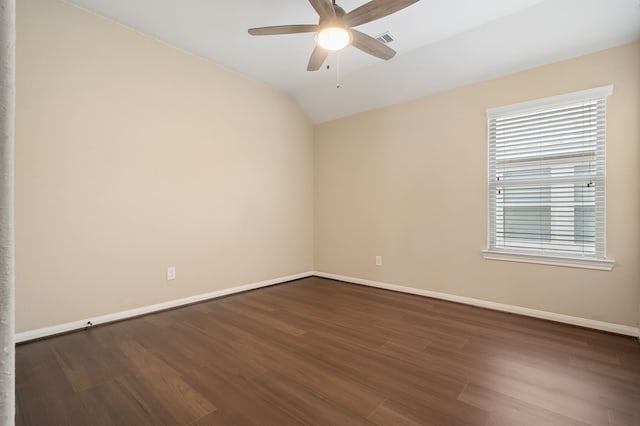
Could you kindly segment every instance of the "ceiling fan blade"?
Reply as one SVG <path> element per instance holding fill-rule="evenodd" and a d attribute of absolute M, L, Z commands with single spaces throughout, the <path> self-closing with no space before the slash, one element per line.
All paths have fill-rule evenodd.
<path fill-rule="evenodd" d="M 351 11 L 344 16 L 343 20 L 346 25 L 350 27 L 356 26 L 371 22 L 394 13 L 411 5 L 420 0 L 372 0 Z"/>
<path fill-rule="evenodd" d="M 252 35 L 271 35 L 288 34 L 301 33 L 314 32 L 319 29 L 319 25 L 311 24 L 304 24 L 300 25 L 292 25 L 274 26 L 255 28 L 248 29 L 248 33 Z"/>
<path fill-rule="evenodd" d="M 321 19 L 325 19 L 329 18 L 330 19 L 335 18 L 335 11 L 332 5 L 331 0 L 309 0 L 309 2 L 319 15 Z"/>
<path fill-rule="evenodd" d="M 319 69 L 322 65 L 326 59 L 329 53 L 330 52 L 318 46 L 316 46 L 311 56 L 309 61 L 307 71 L 315 71 Z"/>
<path fill-rule="evenodd" d="M 352 45 L 364 52 L 382 59 L 388 60 L 395 56 L 396 52 L 384 44 L 374 38 L 351 28 L 352 40 Z"/>

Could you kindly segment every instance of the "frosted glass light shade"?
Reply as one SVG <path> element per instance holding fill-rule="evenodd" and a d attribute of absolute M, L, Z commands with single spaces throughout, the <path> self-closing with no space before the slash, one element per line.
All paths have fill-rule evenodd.
<path fill-rule="evenodd" d="M 339 27 L 330 27 L 321 30 L 317 35 L 317 42 L 320 47 L 330 51 L 336 51 L 345 48 L 351 41 L 351 36 L 350 32 L 343 28 Z"/>

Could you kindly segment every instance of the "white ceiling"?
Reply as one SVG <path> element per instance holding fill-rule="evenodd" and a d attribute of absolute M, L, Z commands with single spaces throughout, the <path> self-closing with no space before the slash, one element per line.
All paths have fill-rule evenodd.
<path fill-rule="evenodd" d="M 487 79 L 600 50 L 640 39 L 640 0 L 423 0 L 395 14 L 359 27 L 361 31 L 374 37 L 388 30 L 396 40 L 389 45 L 399 53 L 389 61 L 383 61 L 349 47 L 339 53 L 341 88 L 336 88 L 337 54 L 332 54 L 321 70 L 314 72 L 305 71 L 314 43 L 314 34 L 304 34 L 251 37 L 246 30 L 253 27 L 317 22 L 317 15 L 307 0 L 70 0 L 75 4 L 155 37 L 161 40 L 290 93 L 313 122 L 317 123 Z M 363 4 L 367 0 L 337 0 L 347 12 Z"/>

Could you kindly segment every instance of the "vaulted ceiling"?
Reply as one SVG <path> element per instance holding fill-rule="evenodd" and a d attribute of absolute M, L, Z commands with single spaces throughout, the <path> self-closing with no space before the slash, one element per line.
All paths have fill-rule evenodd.
<path fill-rule="evenodd" d="M 249 36 L 247 29 L 253 27 L 317 22 L 317 15 L 307 0 L 244 0 L 240 1 L 200 0 L 70 0 L 75 4 L 238 72 L 290 93 L 313 122 L 317 123 L 464 85 L 600 50 L 640 39 L 640 0 L 422 0 L 395 14 L 359 27 L 360 31 L 375 37 L 388 31 L 395 40 L 388 45 L 399 53 L 388 62 L 365 54 L 350 46 L 339 53 L 332 53 L 323 67 L 314 73 L 305 70 L 314 44 L 314 33 L 257 37 Z M 338 4 L 347 12 L 363 4 L 367 0 L 339 0 Z M 338 68 L 341 85 L 337 89 Z"/>

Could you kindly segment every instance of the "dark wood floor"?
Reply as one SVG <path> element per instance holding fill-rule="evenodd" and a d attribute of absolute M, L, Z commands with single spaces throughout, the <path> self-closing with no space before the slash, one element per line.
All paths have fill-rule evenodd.
<path fill-rule="evenodd" d="M 310 278 L 16 347 L 17 425 L 319 425 L 377 424 L 387 425 L 640 425 L 640 346 L 636 339 L 441 301 L 316 278 Z"/>

